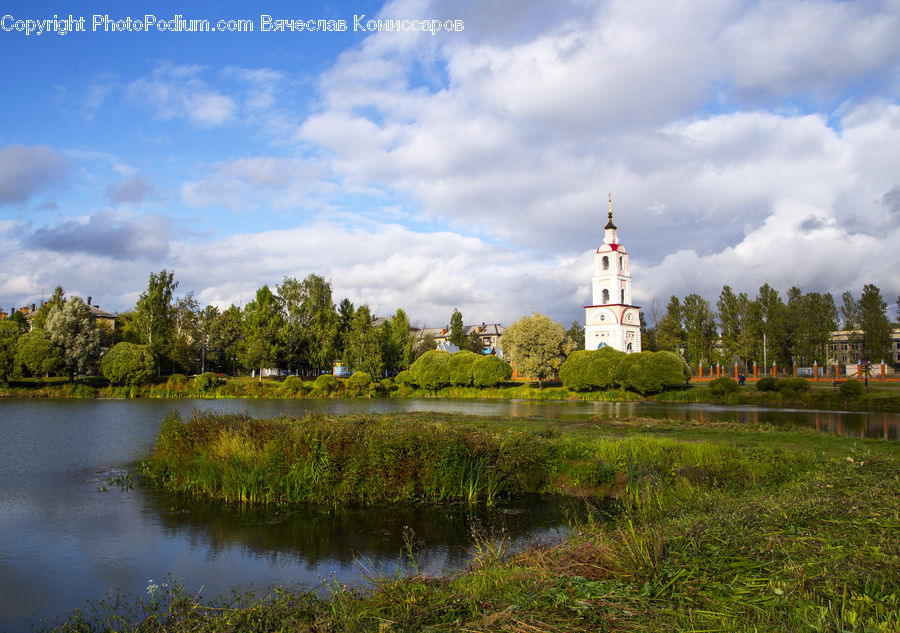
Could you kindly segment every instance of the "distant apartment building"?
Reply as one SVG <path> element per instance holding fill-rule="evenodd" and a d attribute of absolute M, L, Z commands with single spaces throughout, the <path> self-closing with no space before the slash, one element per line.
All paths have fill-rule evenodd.
<path fill-rule="evenodd" d="M 861 358 L 862 350 L 862 331 L 843 330 L 832 332 L 831 341 L 827 349 L 829 364 L 853 365 L 864 359 Z M 900 366 L 900 328 L 894 328 L 891 333 L 890 356 L 883 359 L 867 359 L 874 364 L 883 361 L 889 365 Z"/>

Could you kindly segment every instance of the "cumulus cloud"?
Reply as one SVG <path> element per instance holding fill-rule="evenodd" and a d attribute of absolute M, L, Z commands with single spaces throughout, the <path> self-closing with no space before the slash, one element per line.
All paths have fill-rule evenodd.
<path fill-rule="evenodd" d="M 331 189 L 331 185 L 322 179 L 321 168 L 313 162 L 301 159 L 262 156 L 243 158 L 211 166 L 210 172 L 202 179 L 185 182 L 181 188 L 181 196 L 186 204 L 196 207 L 217 206 L 236 211 L 256 209 L 264 204 L 275 209 L 301 206 L 322 192 Z"/>
<path fill-rule="evenodd" d="M 68 173 L 69 166 L 64 158 L 50 147 L 43 145 L 32 146 L 16 145 L 8 145 L 0 149 L 0 206 L 26 202 L 34 196 L 62 182 Z"/>
<path fill-rule="evenodd" d="M 127 86 L 127 93 L 132 100 L 153 109 L 157 118 L 161 120 L 169 120 L 175 118 L 185 118 L 190 122 L 201 127 L 214 127 L 219 126 L 233 118 L 237 107 L 234 99 L 222 93 L 200 78 L 203 68 L 199 66 L 164 64 L 155 69 L 147 76 L 133 82 Z"/>
<path fill-rule="evenodd" d="M 131 203 L 140 203 L 153 191 L 153 187 L 149 183 L 146 174 L 138 174 L 124 181 L 106 187 L 105 199 L 112 204 Z"/>
<path fill-rule="evenodd" d="M 68 221 L 38 229 L 26 240 L 30 247 L 63 254 L 70 253 L 80 253 L 122 260 L 158 258 L 166 254 L 169 246 L 170 225 L 167 219 L 158 215 L 149 215 L 132 217 L 116 214 L 108 210 L 103 210 L 79 221 Z"/>
<path fill-rule="evenodd" d="M 896 36 L 900 26 L 900 17 L 890 3 L 851 3 L 815 1 L 811 2 L 762 2 L 753 4 L 719 35 L 718 40 L 727 63 L 728 76 L 734 89 L 742 96 L 749 94 L 778 96 L 808 94 L 819 98 L 832 99 L 842 91 L 847 82 L 856 82 L 861 75 L 872 75 L 890 80 L 900 56 L 900 41 Z"/>

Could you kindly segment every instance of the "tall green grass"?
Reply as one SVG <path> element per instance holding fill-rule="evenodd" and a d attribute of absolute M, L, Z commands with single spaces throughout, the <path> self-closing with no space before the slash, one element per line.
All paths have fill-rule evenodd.
<path fill-rule="evenodd" d="M 226 415 L 197 411 L 187 423 L 173 412 L 162 423 L 154 452 L 142 464 L 143 475 L 165 490 L 232 502 L 262 504 L 312 503 L 323 504 L 371 504 L 391 502 L 493 504 L 502 499 L 535 494 L 573 494 L 579 496 L 611 496 L 637 503 L 661 486 L 744 486 L 777 480 L 782 466 L 796 462 L 775 450 L 750 457 L 739 453 L 735 448 L 712 442 L 687 443 L 664 437 L 562 437 L 559 433 L 490 427 L 458 420 L 438 422 L 434 415 L 367 416 L 286 418 L 255 420 L 244 414 Z"/>

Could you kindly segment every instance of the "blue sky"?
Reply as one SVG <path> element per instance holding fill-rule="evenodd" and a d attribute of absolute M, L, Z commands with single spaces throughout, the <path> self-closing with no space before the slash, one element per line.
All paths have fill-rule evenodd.
<path fill-rule="evenodd" d="M 315 272 L 331 279 L 336 293 L 383 315 L 403 307 L 419 325 L 442 325 L 457 306 L 468 321 L 512 321 L 534 308 L 566 323 L 582 318 L 589 295 L 592 250 L 601 242 L 608 192 L 612 192 L 620 237 L 632 256 L 635 300 L 646 308 L 665 305 L 670 295 L 697 292 L 714 301 L 724 283 L 752 293 L 762 284 L 837 293 L 875 282 L 890 301 L 900 292 L 900 2 L 657 2 L 362 0 L 355 2 L 270 3 L 248 10 L 246 3 L 221 2 L 208 9 L 183 4 L 15 3 L 3 9 L 0 60 L 5 88 L 0 110 L 0 308 L 36 303 L 58 284 L 113 311 L 131 308 L 151 273 L 166 268 L 204 303 L 246 303 L 258 287 Z M 161 19 L 251 20 L 255 32 L 93 32 L 93 15 L 143 20 L 149 14 Z M 354 32 L 354 16 L 369 18 L 462 20 L 461 32 Z M 259 32 L 263 16 L 347 21 L 347 32 Z M 54 17 L 85 17 L 87 33 L 24 35 L 16 22 Z"/>

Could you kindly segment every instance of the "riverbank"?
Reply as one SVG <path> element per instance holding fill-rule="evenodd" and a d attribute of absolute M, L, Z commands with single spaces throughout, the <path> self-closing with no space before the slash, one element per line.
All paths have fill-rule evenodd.
<path fill-rule="evenodd" d="M 900 451 L 895 443 L 843 438 L 800 429 L 785 431 L 766 426 L 661 422 L 649 420 L 553 422 L 455 417 L 413 416 L 421 421 L 451 427 L 473 425 L 487 432 L 529 434 L 582 446 L 605 447 L 606 453 L 583 454 L 586 460 L 602 460 L 627 477 L 615 517 L 599 513 L 574 524 L 572 536 L 556 546 L 535 546 L 512 556 L 505 548 L 502 534 L 475 534 L 471 544 L 472 560 L 467 571 L 438 579 L 417 574 L 414 538 L 401 554 L 410 575 L 373 578 L 364 590 L 330 585 L 330 596 L 288 587 L 254 593 L 238 588 L 232 595 L 210 602 L 174 581 L 131 601 L 116 599 L 93 603 L 54 630 L 85 630 L 89 621 L 99 630 L 124 630 L 122 617 L 138 623 L 133 630 L 246 631 L 289 630 L 304 631 L 498 631 L 711 630 L 750 631 L 896 631 L 900 626 L 900 505 L 896 492 L 900 479 Z"/>
<path fill-rule="evenodd" d="M 288 399 L 309 397 L 346 398 L 387 397 L 396 398 L 423 398 L 573 400 L 616 402 L 650 401 L 680 403 L 701 403 L 827 410 L 900 412 L 900 383 L 873 380 L 858 394 L 846 394 L 839 389 L 841 383 L 808 381 L 808 389 L 803 391 L 760 391 L 753 382 L 727 393 L 714 393 L 709 382 L 695 381 L 681 388 L 669 389 L 661 393 L 645 397 L 633 392 L 616 389 L 601 391 L 578 392 L 570 390 L 557 381 L 547 381 L 543 384 L 531 382 L 508 382 L 492 388 L 460 387 L 446 387 L 436 391 L 419 389 L 396 383 L 390 379 L 374 382 L 362 392 L 349 389 L 345 380 L 338 380 L 336 389 L 327 393 L 318 391 L 313 381 L 269 379 L 261 380 L 247 377 L 223 378 L 200 389 L 192 379 L 180 376 L 145 385 L 124 387 L 111 386 L 100 377 L 82 378 L 72 384 L 63 378 L 39 379 L 26 379 L 0 385 L 0 397 L 41 398 L 149 398 L 158 399 L 255 398 Z"/>

